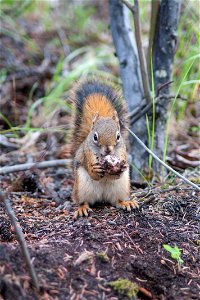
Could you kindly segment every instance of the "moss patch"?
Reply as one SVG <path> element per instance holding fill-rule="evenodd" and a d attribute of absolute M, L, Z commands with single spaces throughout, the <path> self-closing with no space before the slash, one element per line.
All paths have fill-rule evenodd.
<path fill-rule="evenodd" d="M 121 279 L 121 278 L 115 281 L 109 282 L 108 285 L 112 287 L 116 293 L 120 294 L 121 295 L 127 296 L 129 299 L 133 299 L 137 296 L 139 289 L 137 284 L 127 279 Z"/>
<path fill-rule="evenodd" d="M 107 254 L 105 253 L 107 252 L 97 252 L 96 255 L 102 262 L 109 262 L 109 258 Z"/>

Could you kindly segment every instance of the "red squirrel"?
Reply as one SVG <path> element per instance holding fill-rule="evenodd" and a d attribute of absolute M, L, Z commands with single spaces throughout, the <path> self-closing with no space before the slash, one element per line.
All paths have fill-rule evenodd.
<path fill-rule="evenodd" d="M 127 162 L 127 152 L 125 142 L 127 139 L 127 132 L 121 124 L 128 124 L 128 114 L 125 100 L 113 84 L 109 81 L 94 77 L 82 80 L 76 84 L 72 90 L 71 95 L 75 108 L 73 139 L 74 167 L 74 171 L 75 179 L 72 196 L 73 200 L 79 207 L 75 214 L 75 218 L 82 216 L 87 216 L 91 210 L 90 206 L 98 202 L 106 202 L 116 207 L 129 211 L 138 206 L 137 201 L 129 201 L 130 193 L 130 183 L 129 166 Z"/>

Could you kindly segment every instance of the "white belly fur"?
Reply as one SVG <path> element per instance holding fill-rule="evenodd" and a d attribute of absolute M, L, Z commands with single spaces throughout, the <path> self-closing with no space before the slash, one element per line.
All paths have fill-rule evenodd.
<path fill-rule="evenodd" d="M 115 205 L 118 200 L 123 200 L 125 201 L 129 199 L 129 171 L 128 169 L 123 173 L 119 179 L 112 180 L 104 178 L 98 181 L 93 180 L 88 173 L 83 167 L 79 167 L 77 171 L 78 175 L 79 186 L 78 193 L 79 204 L 86 202 L 89 204 L 93 204 L 97 202 L 107 202 Z"/>

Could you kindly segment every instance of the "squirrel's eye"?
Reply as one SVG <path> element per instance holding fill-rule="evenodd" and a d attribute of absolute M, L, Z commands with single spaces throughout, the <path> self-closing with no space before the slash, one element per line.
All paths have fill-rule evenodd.
<path fill-rule="evenodd" d="M 118 131 L 116 134 L 116 139 L 118 143 L 120 140 L 120 133 Z"/>
<path fill-rule="evenodd" d="M 98 141 L 98 136 L 97 132 L 95 132 L 93 138 L 94 143 L 97 143 Z"/>

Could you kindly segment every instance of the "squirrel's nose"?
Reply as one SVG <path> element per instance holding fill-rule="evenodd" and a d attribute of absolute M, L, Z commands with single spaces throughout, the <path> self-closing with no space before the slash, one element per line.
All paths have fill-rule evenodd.
<path fill-rule="evenodd" d="M 106 146 L 108 145 L 102 147 L 102 153 L 103 155 L 107 155 L 112 154 L 110 155 L 114 154 L 114 147 L 112 146 Z"/>

